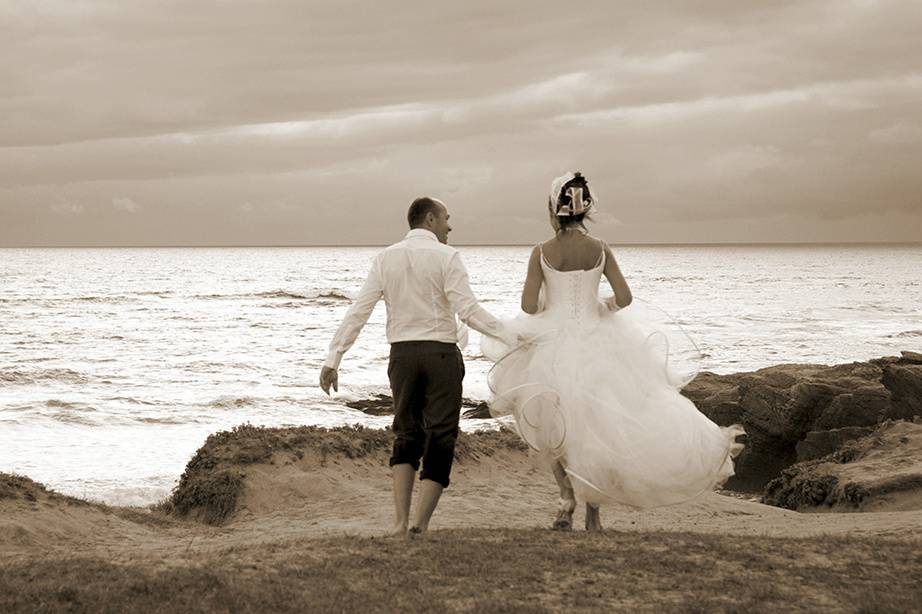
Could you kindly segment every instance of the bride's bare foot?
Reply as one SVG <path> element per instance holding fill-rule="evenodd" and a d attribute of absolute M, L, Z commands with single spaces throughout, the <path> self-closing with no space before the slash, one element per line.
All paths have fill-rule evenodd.
<path fill-rule="evenodd" d="M 405 536 L 407 533 L 408 527 L 406 523 L 396 523 L 390 535 L 397 536 Z"/>
<path fill-rule="evenodd" d="M 411 540 L 420 538 L 425 534 L 425 529 L 421 528 L 417 526 L 413 526 L 408 529 L 406 533 L 406 537 Z"/>
<path fill-rule="evenodd" d="M 585 523 L 585 527 L 587 531 L 597 532 L 602 530 L 599 511 L 599 507 L 587 503 L 586 506 Z"/>
<path fill-rule="evenodd" d="M 573 499 L 560 499 L 559 502 L 558 512 L 552 525 L 552 530 L 572 530 L 572 516 L 577 502 Z"/>

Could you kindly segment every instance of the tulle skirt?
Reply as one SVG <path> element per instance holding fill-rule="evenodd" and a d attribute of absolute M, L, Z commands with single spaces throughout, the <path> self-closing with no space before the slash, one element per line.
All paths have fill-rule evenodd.
<path fill-rule="evenodd" d="M 616 504 L 639 509 L 685 502 L 720 485 L 734 473 L 733 459 L 743 447 L 735 439 L 744 432 L 739 426 L 720 427 L 707 418 L 679 391 L 697 372 L 698 354 L 688 338 L 676 327 L 652 316 L 653 308 L 636 304 L 612 313 L 600 305 L 599 318 L 585 324 L 548 314 L 522 315 L 506 323 L 531 341 L 514 349 L 485 336 L 481 351 L 494 363 L 489 382 L 492 393 L 491 412 L 496 418 L 510 422 L 525 442 L 548 464 L 560 462 L 567 472 L 578 497 L 594 504 Z"/>

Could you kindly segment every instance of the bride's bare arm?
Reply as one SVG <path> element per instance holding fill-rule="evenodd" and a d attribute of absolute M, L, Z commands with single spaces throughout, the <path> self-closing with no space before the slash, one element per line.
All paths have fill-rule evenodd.
<path fill-rule="evenodd" d="M 622 274 L 613 254 L 609 246 L 603 243 L 606 261 L 604 273 L 615 295 L 615 302 L 617 306 L 622 308 L 631 304 L 632 300 L 632 293 L 627 283 Z"/>
<path fill-rule="evenodd" d="M 521 307 L 524 312 L 531 314 L 537 313 L 539 306 L 539 296 L 544 277 L 540 262 L 540 249 L 537 245 L 532 252 L 529 262 L 527 275 L 522 294 L 521 301 Z"/>

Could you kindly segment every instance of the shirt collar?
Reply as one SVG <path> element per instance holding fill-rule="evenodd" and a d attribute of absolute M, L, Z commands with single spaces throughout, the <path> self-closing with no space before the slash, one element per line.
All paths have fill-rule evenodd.
<path fill-rule="evenodd" d="M 437 237 L 433 232 L 426 229 L 420 228 L 416 228 L 409 230 L 405 238 L 421 237 L 433 240 L 438 241 Z"/>

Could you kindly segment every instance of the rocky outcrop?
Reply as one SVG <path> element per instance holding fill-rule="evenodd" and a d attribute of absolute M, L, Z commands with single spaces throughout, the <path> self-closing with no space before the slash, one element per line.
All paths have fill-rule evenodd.
<path fill-rule="evenodd" d="M 922 415 L 922 364 L 911 364 L 894 364 L 888 365 L 883 374 L 883 383 L 891 393 L 892 406 L 889 412 L 890 417 L 897 419 L 910 419 L 915 415 Z"/>
<path fill-rule="evenodd" d="M 726 487 L 740 490 L 757 491 L 792 464 L 830 453 L 844 443 L 866 434 L 883 421 L 897 419 L 909 420 L 922 413 L 922 357 L 905 351 L 903 356 L 832 366 L 801 364 L 778 365 L 753 372 L 724 375 L 702 373 L 682 391 L 706 415 L 720 425 L 742 424 L 748 433 L 746 447 L 737 459 L 735 475 Z"/>
<path fill-rule="evenodd" d="M 812 460 L 826 456 L 840 449 L 846 443 L 863 437 L 874 431 L 873 427 L 855 427 L 851 426 L 842 428 L 808 432 L 803 440 L 799 441 L 796 445 L 797 462 Z"/>
<path fill-rule="evenodd" d="M 375 416 L 386 415 L 393 413 L 393 401 L 391 396 L 382 394 L 377 394 L 374 398 L 366 399 L 360 399 L 352 401 L 346 401 L 345 406 L 358 410 L 366 414 Z"/>
<path fill-rule="evenodd" d="M 922 509 L 922 423 L 917 424 L 905 421 L 888 421 L 879 426 L 869 435 L 846 443 L 842 448 L 824 457 L 796 464 L 783 470 L 780 476 L 767 483 L 763 495 L 763 503 L 800 511 L 828 509 L 860 511 L 886 511 Z"/>
<path fill-rule="evenodd" d="M 393 400 L 390 395 L 382 394 L 377 394 L 374 398 L 368 399 L 362 399 L 345 402 L 346 406 L 361 411 L 366 414 L 375 416 L 388 415 L 393 413 Z M 463 418 L 489 418 L 490 416 L 488 403 L 480 401 L 464 398 L 462 400 Z"/>

